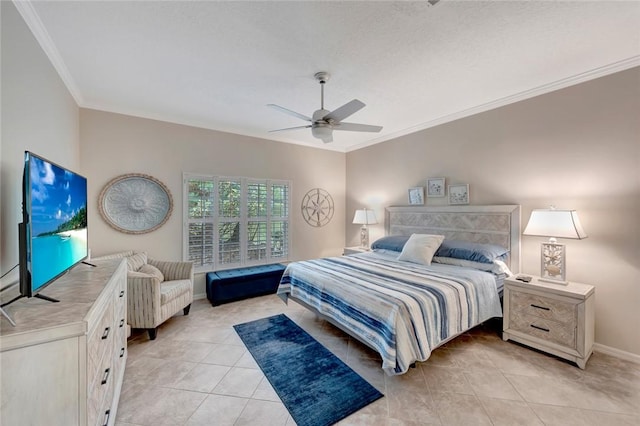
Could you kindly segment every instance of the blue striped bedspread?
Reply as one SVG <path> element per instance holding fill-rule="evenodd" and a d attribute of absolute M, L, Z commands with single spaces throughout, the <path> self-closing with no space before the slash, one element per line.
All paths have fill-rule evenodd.
<path fill-rule="evenodd" d="M 405 373 L 413 362 L 427 360 L 433 350 L 449 338 L 465 331 L 493 317 L 502 317 L 502 312 L 494 274 L 456 266 L 437 264 L 428 266 L 396 260 L 392 257 L 370 252 L 361 254 L 295 262 L 288 265 L 281 280 L 277 293 L 285 302 L 291 297 L 305 303 L 332 320 L 379 352 L 382 358 L 382 368 L 387 374 L 395 375 Z"/>

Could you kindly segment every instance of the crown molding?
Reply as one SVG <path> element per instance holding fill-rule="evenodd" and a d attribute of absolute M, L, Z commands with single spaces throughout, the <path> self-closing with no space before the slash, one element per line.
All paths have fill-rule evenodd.
<path fill-rule="evenodd" d="M 373 139 L 364 143 L 351 146 L 346 150 L 349 152 L 403 136 L 463 118 L 521 101 L 558 90 L 635 67 L 640 66 L 640 54 L 632 57 L 588 71 L 540 86 L 470 108 L 440 117 L 418 125 L 387 135 L 383 138 Z"/>
<path fill-rule="evenodd" d="M 137 118 L 141 119 L 157 121 L 165 123 L 191 127 L 222 133 L 226 133 L 242 137 L 259 139 L 260 140 L 291 145 L 298 145 L 310 148 L 341 152 L 345 152 L 344 147 L 334 146 L 320 145 L 313 142 L 290 140 L 285 141 L 267 138 L 264 133 L 253 131 L 244 131 L 231 127 L 219 126 L 215 126 L 204 121 L 181 118 L 169 114 L 149 113 L 151 112 L 136 109 L 106 106 L 98 103 L 88 103 L 84 105 L 80 105 L 80 109 L 91 110 Z"/>
<path fill-rule="evenodd" d="M 27 0 L 13 0 L 13 3 L 43 50 L 72 96 L 78 105 L 82 107 L 83 101 L 83 97 L 78 87 L 70 73 L 59 52 L 44 26 L 31 1 Z"/>
<path fill-rule="evenodd" d="M 467 109 L 442 116 L 432 120 L 348 147 L 338 147 L 318 146 L 315 148 L 337 151 L 346 153 L 384 142 L 440 125 L 531 98 L 608 75 L 635 67 L 640 66 L 640 54 L 632 57 L 562 79 L 473 107 Z M 118 111 L 99 105 L 86 103 L 83 96 L 30 0 L 13 0 L 13 3 L 31 31 L 79 107 L 126 114 L 123 110 Z M 237 129 L 213 129 L 205 123 L 188 122 L 183 119 L 174 119 L 156 114 L 142 113 L 138 111 L 129 111 L 130 115 L 221 131 L 236 133 Z M 281 141 L 279 142 L 310 146 L 307 142 Z M 245 135 L 265 139 L 264 135 L 259 135 L 254 132 Z"/>

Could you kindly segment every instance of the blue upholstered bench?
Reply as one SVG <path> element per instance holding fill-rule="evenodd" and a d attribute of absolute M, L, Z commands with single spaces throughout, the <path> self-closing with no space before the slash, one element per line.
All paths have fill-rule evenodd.
<path fill-rule="evenodd" d="M 279 284 L 280 280 L 285 269 L 285 265 L 279 264 L 270 264 L 212 272 L 206 273 L 206 287 L 207 297 L 213 306 L 229 302 L 256 296 L 275 293 Z"/>

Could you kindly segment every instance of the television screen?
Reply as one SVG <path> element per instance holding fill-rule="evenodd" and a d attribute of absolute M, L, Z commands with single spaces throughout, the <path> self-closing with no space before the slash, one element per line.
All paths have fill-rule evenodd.
<path fill-rule="evenodd" d="M 25 251 L 22 255 L 26 257 L 26 272 L 28 276 L 29 286 L 21 291 L 25 296 L 32 296 L 69 269 L 88 257 L 87 206 L 87 182 L 86 178 L 27 151 L 25 155 L 23 215 L 25 238 Z"/>

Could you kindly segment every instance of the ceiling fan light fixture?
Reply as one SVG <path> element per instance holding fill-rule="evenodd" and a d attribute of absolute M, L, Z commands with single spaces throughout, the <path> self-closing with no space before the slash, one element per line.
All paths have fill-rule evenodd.
<path fill-rule="evenodd" d="M 325 139 L 330 136 L 332 135 L 332 130 L 331 126 L 325 123 L 315 123 L 312 128 L 312 136 L 318 139 Z"/>

